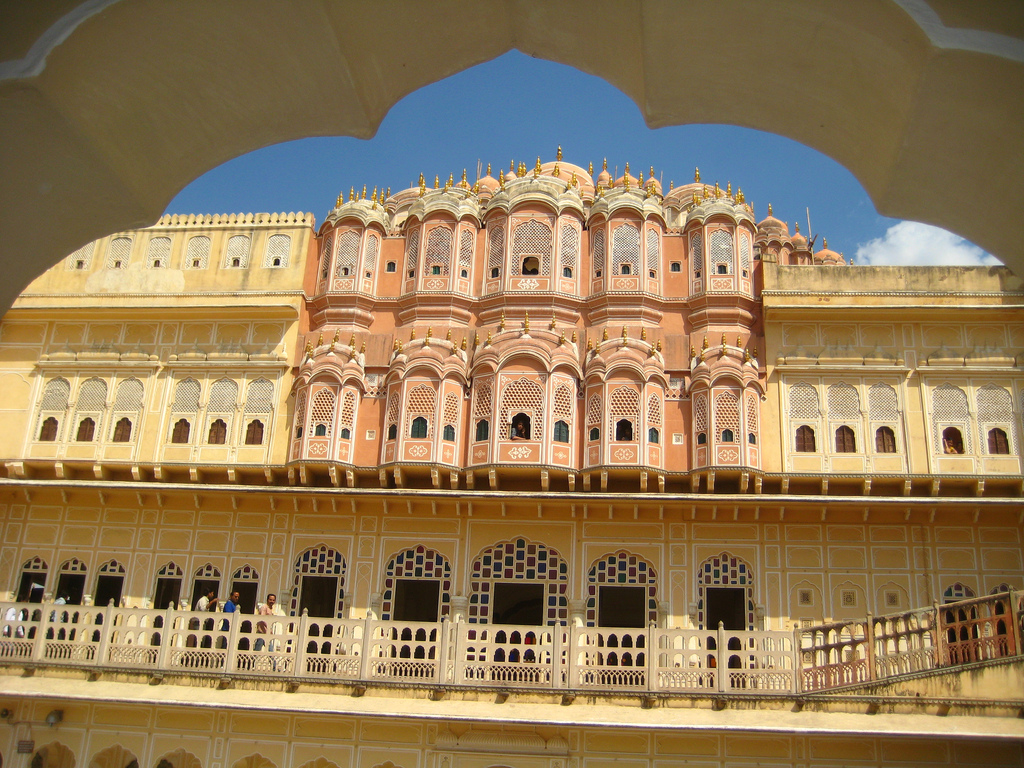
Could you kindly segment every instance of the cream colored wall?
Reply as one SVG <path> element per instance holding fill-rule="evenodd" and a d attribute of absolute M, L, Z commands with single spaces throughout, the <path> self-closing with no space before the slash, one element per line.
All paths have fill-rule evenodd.
<path fill-rule="evenodd" d="M 765 431 L 764 469 L 771 471 L 991 474 L 1016 475 L 1024 473 L 1020 456 L 1022 393 L 1024 359 L 1018 354 L 1024 343 L 1024 283 L 1003 268 L 788 267 L 765 263 L 764 294 L 768 407 L 762 409 Z M 975 392 L 990 383 L 1010 391 L 1014 404 L 1010 456 L 988 457 L 976 418 L 972 423 L 972 450 L 964 457 L 943 457 L 932 435 L 931 392 L 944 383 L 965 389 L 971 414 L 976 417 Z M 875 454 L 873 431 L 859 431 L 857 455 L 834 455 L 825 397 L 828 385 L 842 382 L 858 386 L 867 425 L 867 388 L 880 381 L 896 388 L 903 427 L 897 431 L 897 455 Z M 799 381 L 816 386 L 824 415 L 816 432 L 818 450 L 814 455 L 794 453 L 794 433 L 797 423 L 789 418 L 788 388 Z"/>
<path fill-rule="evenodd" d="M 623 711 L 632 728 L 474 723 L 453 718 L 441 723 L 424 717 L 351 716 L 324 711 L 290 711 L 258 712 L 229 708 L 73 701 L 60 699 L 21 700 L 0 696 L 0 704 L 12 710 L 12 722 L 34 724 L 9 727 L 0 732 L 0 752 L 17 767 L 13 741 L 19 738 L 34 738 L 36 749 L 69 750 L 77 765 L 101 768 L 121 768 L 131 756 L 148 768 L 167 756 L 177 768 L 491 768 L 666 768 L 683 764 L 700 768 L 805 765 L 815 768 L 864 767 L 881 768 L 910 765 L 1011 767 L 1024 764 L 1020 742 L 990 738 L 958 739 L 812 732 L 799 734 L 745 731 L 724 732 L 698 728 L 685 731 L 641 726 L 651 713 L 637 708 Z M 54 729 L 44 725 L 46 715 L 54 709 L 63 710 L 63 721 Z M 772 712 L 761 716 L 762 724 L 775 724 L 780 715 Z M 292 694 L 263 694 L 277 702 Z M 833 721 L 851 717 L 832 714 Z"/>
<path fill-rule="evenodd" d="M 347 562 L 345 582 L 347 616 L 363 618 L 373 593 L 383 591 L 384 566 L 396 553 L 421 543 L 443 553 L 453 565 L 453 594 L 469 595 L 472 562 L 487 546 L 521 537 L 553 547 L 569 563 L 569 599 L 585 598 L 588 571 L 596 560 L 622 548 L 651 562 L 658 575 L 658 600 L 668 602 L 667 626 L 691 627 L 697 599 L 696 570 L 707 558 L 726 552 L 746 560 L 755 576 L 753 597 L 767 629 L 790 629 L 794 620 L 817 622 L 891 613 L 940 601 L 944 589 L 958 581 L 984 596 L 1003 582 L 1020 589 L 1024 557 L 1018 521 L 1012 510 L 986 512 L 975 525 L 961 512 L 906 520 L 903 510 L 877 506 L 864 523 L 864 505 L 835 513 L 829 522 L 821 523 L 821 503 L 789 504 L 783 514 L 769 503 L 722 520 L 713 506 L 645 505 L 635 513 L 632 503 L 574 503 L 509 496 L 504 504 L 483 499 L 439 501 L 389 494 L 361 496 L 293 496 L 205 491 L 198 495 L 152 489 L 129 494 L 109 487 L 102 494 L 83 488 L 65 491 L 33 491 L 31 502 L 9 498 L 1 507 L 0 594 L 17 590 L 23 562 L 40 555 L 49 565 L 47 593 L 55 589 L 59 564 L 75 556 L 87 564 L 86 594 L 93 592 L 98 565 L 115 558 L 127 567 L 125 590 L 130 605 L 151 604 L 157 569 L 172 560 L 184 569 L 182 599 L 190 599 L 193 574 L 208 562 L 221 570 L 223 591 L 233 571 L 248 563 L 260 571 L 260 596 L 274 591 L 287 608 L 296 560 L 303 550 L 323 544 L 339 550 Z M 801 604 L 800 590 L 811 591 L 810 604 Z"/>

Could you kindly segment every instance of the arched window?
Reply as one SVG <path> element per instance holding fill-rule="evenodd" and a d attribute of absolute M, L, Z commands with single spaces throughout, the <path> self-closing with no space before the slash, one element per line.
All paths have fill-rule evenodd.
<path fill-rule="evenodd" d="M 889 426 L 882 426 L 877 429 L 875 435 L 875 444 L 876 452 L 881 453 L 896 453 L 895 436 L 894 432 Z"/>
<path fill-rule="evenodd" d="M 86 418 L 82 419 L 79 425 L 76 437 L 76 441 L 81 442 L 89 442 L 93 441 L 95 432 L 95 421 L 91 418 Z"/>
<path fill-rule="evenodd" d="M 564 278 L 573 278 L 573 272 L 571 267 L 563 267 L 562 273 Z"/>
<path fill-rule="evenodd" d="M 721 442 L 735 442 L 734 432 L 729 429 L 723 429 L 721 435 Z"/>
<path fill-rule="evenodd" d="M 851 453 L 856 452 L 855 435 L 852 429 L 848 426 L 842 425 L 835 430 L 835 449 L 837 453 Z"/>
<path fill-rule="evenodd" d="M 702 432 L 697 434 L 697 445 L 705 445 L 707 442 L 707 434 L 704 432 Z"/>
<path fill-rule="evenodd" d="M 208 437 L 208 444 L 222 445 L 226 443 L 227 426 L 225 421 L 221 419 L 216 419 L 210 426 Z"/>
<path fill-rule="evenodd" d="M 423 417 L 417 417 L 412 421 L 410 437 L 415 438 L 426 438 L 428 425 L 427 420 Z"/>
<path fill-rule="evenodd" d="M 514 415 L 511 422 L 509 435 L 510 439 L 531 439 L 531 420 L 530 416 L 521 412 Z"/>
<path fill-rule="evenodd" d="M 397 423 L 393 423 L 389 425 L 387 435 L 387 439 L 392 440 L 397 438 Z"/>
<path fill-rule="evenodd" d="M 175 444 L 181 444 L 188 443 L 190 435 L 190 422 L 186 419 L 182 418 L 175 423 L 172 430 L 171 442 Z"/>
<path fill-rule="evenodd" d="M 351 430 L 347 427 L 343 427 L 340 431 L 339 435 L 341 439 L 346 440 L 351 438 Z"/>
<path fill-rule="evenodd" d="M 260 445 L 263 443 L 264 429 L 264 425 L 262 421 L 258 419 L 254 419 L 247 425 L 245 437 L 245 445 Z"/>
<path fill-rule="evenodd" d="M 753 445 L 757 443 L 756 433 L 750 432 L 752 433 L 748 433 L 748 443 Z"/>
<path fill-rule="evenodd" d="M 479 420 L 476 424 L 475 441 L 484 441 L 489 439 L 489 422 L 486 420 Z"/>
<path fill-rule="evenodd" d="M 564 421 L 560 420 L 555 422 L 553 432 L 553 440 L 556 442 L 565 443 L 569 443 L 569 429 L 568 424 Z"/>
<path fill-rule="evenodd" d="M 455 429 L 453 425 L 449 424 L 444 426 L 443 433 L 443 440 L 448 441 L 455 441 Z"/>
<path fill-rule="evenodd" d="M 130 419 L 125 417 L 116 422 L 112 438 L 113 442 L 129 442 L 131 438 L 132 428 L 132 423 Z"/>
<path fill-rule="evenodd" d="M 39 441 L 51 442 L 57 439 L 59 422 L 55 417 L 47 417 L 42 423 L 39 436 Z"/>
<path fill-rule="evenodd" d="M 524 259 L 522 263 L 522 275 L 527 276 L 538 275 L 540 270 L 540 261 L 536 256 L 531 256 Z"/>
<path fill-rule="evenodd" d="M 963 454 L 964 450 L 962 434 L 958 428 L 954 427 L 948 427 L 942 431 L 942 441 L 943 453 L 948 454 Z"/>
<path fill-rule="evenodd" d="M 659 444 L 660 438 L 659 430 L 655 427 L 651 427 L 648 431 L 648 442 L 652 444 Z"/>
<path fill-rule="evenodd" d="M 595 441 L 599 440 L 600 436 L 600 431 L 598 427 L 592 427 L 589 432 L 589 441 Z"/>
<path fill-rule="evenodd" d="M 326 424 L 320 423 L 315 426 L 314 433 L 314 437 L 322 437 L 326 436 L 327 432 L 327 428 Z"/>
<path fill-rule="evenodd" d="M 988 431 L 988 454 L 1009 454 L 1009 443 L 1006 431 L 1000 428 L 994 428 Z"/>
<path fill-rule="evenodd" d="M 627 419 L 621 419 L 616 422 L 615 429 L 615 441 L 629 441 L 633 440 L 633 425 L 631 421 Z"/>
<path fill-rule="evenodd" d="M 815 452 L 816 448 L 814 431 L 810 426 L 802 425 L 796 431 L 796 445 L 795 450 L 798 452 Z"/>

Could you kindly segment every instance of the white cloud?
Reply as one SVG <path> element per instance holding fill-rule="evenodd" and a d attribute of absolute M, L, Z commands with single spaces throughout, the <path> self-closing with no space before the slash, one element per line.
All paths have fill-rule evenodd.
<path fill-rule="evenodd" d="M 942 229 L 922 223 L 903 221 L 889 227 L 884 236 L 858 245 L 855 263 L 863 265 L 888 265 L 892 266 L 915 265 L 927 266 L 932 265 L 968 266 L 997 265 L 1002 264 L 998 259 L 961 237 Z"/>

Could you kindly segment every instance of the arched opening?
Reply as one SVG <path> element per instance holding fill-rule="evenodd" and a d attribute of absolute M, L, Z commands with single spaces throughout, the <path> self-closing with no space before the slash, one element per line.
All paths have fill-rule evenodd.
<path fill-rule="evenodd" d="M 963 437 L 960 430 L 955 427 L 947 427 L 942 432 L 942 452 L 945 454 L 964 454 L 964 449 Z"/>
<path fill-rule="evenodd" d="M 810 452 L 812 453 L 816 451 L 816 447 L 814 430 L 810 426 L 802 425 L 796 430 L 795 441 L 795 448 L 796 452 Z"/>
<path fill-rule="evenodd" d="M 633 441 L 633 422 L 627 419 L 619 419 L 615 425 L 615 441 Z"/>
<path fill-rule="evenodd" d="M 428 422 L 423 416 L 414 418 L 411 425 L 410 436 L 411 438 L 418 439 L 426 438 L 428 430 Z"/>
<path fill-rule="evenodd" d="M 875 447 L 877 453 L 896 453 L 895 433 L 892 428 L 885 426 L 877 428 L 875 435 Z"/>
<path fill-rule="evenodd" d="M 527 440 L 531 438 L 531 419 L 529 415 L 521 412 L 514 414 L 511 423 L 509 433 L 510 439 L 517 440 Z"/>

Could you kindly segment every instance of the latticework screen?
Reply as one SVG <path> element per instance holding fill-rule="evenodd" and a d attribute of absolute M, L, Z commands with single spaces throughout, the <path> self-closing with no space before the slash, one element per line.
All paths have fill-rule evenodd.
<path fill-rule="evenodd" d="M 341 411 L 339 426 L 351 430 L 354 424 L 354 416 L 356 397 L 354 391 L 347 390 L 344 394 Z"/>
<path fill-rule="evenodd" d="M 649 395 L 647 406 L 647 419 L 649 424 L 658 425 L 662 424 L 662 405 L 661 398 L 656 394 Z"/>
<path fill-rule="evenodd" d="M 896 421 L 899 417 L 898 402 L 896 390 L 891 386 L 881 382 L 871 386 L 868 393 L 869 419 L 883 421 Z"/>
<path fill-rule="evenodd" d="M 319 268 L 319 276 L 321 280 L 327 279 L 330 273 L 330 264 L 332 253 L 334 238 L 333 231 L 326 236 L 323 247 L 320 259 Z"/>
<path fill-rule="evenodd" d="M 569 387 L 563 384 L 557 387 L 554 394 L 554 412 L 556 416 L 571 421 L 573 409 L 573 396 Z"/>
<path fill-rule="evenodd" d="M 623 265 L 629 264 L 628 274 L 638 274 L 640 266 L 640 239 L 639 230 L 631 224 L 624 224 L 614 229 L 612 233 L 612 270 L 614 274 L 623 274 Z"/>
<path fill-rule="evenodd" d="M 238 385 L 234 380 L 228 379 L 220 379 L 213 384 L 211 388 L 209 403 L 207 409 L 209 413 L 229 413 L 233 411 L 237 402 L 238 392 Z"/>
<path fill-rule="evenodd" d="M 726 264 L 728 273 L 733 273 L 734 248 L 732 236 L 730 232 L 723 230 L 717 230 L 711 233 L 710 240 L 710 262 L 714 271 L 717 273 L 719 264 Z"/>
<path fill-rule="evenodd" d="M 359 235 L 356 231 L 350 230 L 341 234 L 338 240 L 338 245 L 334 273 L 336 277 L 354 275 L 359 249 Z"/>
<path fill-rule="evenodd" d="M 313 436 L 317 436 L 317 427 L 323 427 L 321 431 L 325 434 L 319 436 L 328 437 L 332 436 L 336 401 L 335 393 L 330 389 L 324 388 L 317 391 L 312 400 L 310 411 L 310 423 L 313 432 Z"/>
<path fill-rule="evenodd" d="M 162 237 L 151 239 L 147 249 L 147 267 L 152 268 L 165 268 L 169 266 L 169 262 L 171 249 L 171 242 L 170 238 Z"/>
<path fill-rule="evenodd" d="M 416 271 L 417 266 L 420 231 L 418 227 L 412 229 L 408 232 L 406 250 L 406 267 L 407 273 Z"/>
<path fill-rule="evenodd" d="M 271 412 L 273 405 L 273 383 L 266 379 L 261 378 L 250 382 L 247 388 L 245 404 L 245 414 L 265 414 Z"/>
<path fill-rule="evenodd" d="M 250 238 L 245 235 L 235 235 L 229 239 L 226 251 L 226 255 L 225 266 L 229 267 L 248 268 L 251 242 Z"/>
<path fill-rule="evenodd" d="M 446 227 L 435 227 L 428 233 L 425 258 L 425 268 L 428 275 L 436 273 L 434 267 L 438 267 L 438 274 L 446 276 L 450 274 L 451 255 L 453 240 L 452 230 Z"/>
<path fill-rule="evenodd" d="M 714 406 L 715 436 L 717 440 L 721 440 L 723 430 L 728 429 L 732 431 L 734 435 L 738 432 L 740 427 L 739 410 L 739 401 L 735 394 L 728 392 L 722 392 L 715 395 Z"/>
<path fill-rule="evenodd" d="M 79 391 L 77 401 L 77 409 L 81 412 L 98 412 L 104 410 L 106 406 L 106 399 L 108 387 L 105 381 L 97 378 L 90 378 L 81 385 Z"/>
<path fill-rule="evenodd" d="M 853 386 L 843 383 L 830 385 L 827 391 L 828 414 L 830 419 L 854 420 L 860 418 L 860 405 L 858 392 Z"/>
<path fill-rule="evenodd" d="M 464 228 L 460 233 L 459 246 L 459 259 L 460 269 L 464 269 L 468 272 L 471 270 L 472 266 L 475 237 L 472 231 Z"/>
<path fill-rule="evenodd" d="M 703 272 L 703 240 L 701 232 L 695 232 L 691 235 L 690 242 L 690 252 L 692 268 L 695 274 Z"/>
<path fill-rule="evenodd" d="M 177 413 L 195 413 L 198 409 L 201 390 L 199 382 L 191 377 L 178 383 L 175 390 L 175 395 L 172 407 L 172 412 Z"/>
<path fill-rule="evenodd" d="M 379 253 L 380 241 L 378 237 L 374 236 L 370 236 L 367 240 L 365 250 L 363 272 L 372 276 L 376 267 L 376 263 Z"/>
<path fill-rule="evenodd" d="M 486 381 L 477 384 L 474 389 L 475 391 L 474 398 L 475 402 L 474 407 L 474 416 L 477 418 L 490 418 L 492 411 L 492 387 L 490 381 Z"/>
<path fill-rule="evenodd" d="M 106 269 L 127 269 L 132 243 L 132 239 L 125 237 L 119 237 L 112 240 L 108 248 L 106 264 Z"/>
<path fill-rule="evenodd" d="M 538 384 L 527 379 L 520 378 L 507 385 L 502 392 L 501 409 L 501 415 L 506 423 L 511 423 L 512 417 L 517 413 L 523 412 L 531 416 L 532 432 L 533 437 L 543 434 L 543 392 Z"/>
<path fill-rule="evenodd" d="M 263 265 L 268 268 L 277 267 L 288 267 L 290 246 L 291 241 L 290 236 L 283 234 L 271 235 L 267 242 Z"/>
<path fill-rule="evenodd" d="M 522 273 L 521 267 L 524 258 L 531 256 L 537 256 L 540 262 L 540 275 L 551 275 L 552 231 L 549 225 L 536 220 L 531 220 L 515 226 L 512 237 L 512 274 L 518 275 Z"/>
<path fill-rule="evenodd" d="M 63 411 L 67 408 L 70 391 L 70 384 L 65 378 L 56 378 L 47 383 L 41 402 L 41 410 L 46 411 Z"/>
<path fill-rule="evenodd" d="M 430 385 L 420 384 L 410 390 L 407 399 L 407 427 L 417 417 L 424 417 L 428 425 L 427 437 L 431 437 L 436 403 L 436 392 Z"/>
<path fill-rule="evenodd" d="M 454 393 L 448 392 L 445 397 L 444 404 L 443 419 L 445 425 L 457 426 L 459 421 L 459 402 L 460 398 Z"/>
<path fill-rule="evenodd" d="M 579 254 L 580 234 L 576 227 L 568 223 L 563 223 L 560 229 L 560 264 L 563 269 L 568 268 L 575 274 Z"/>
<path fill-rule="evenodd" d="M 144 392 L 144 388 L 142 382 L 134 378 L 122 381 L 117 388 L 114 403 L 114 410 L 120 412 L 136 412 L 141 410 Z"/>
<path fill-rule="evenodd" d="M 814 387 L 805 383 L 798 383 L 791 386 L 789 392 L 789 409 L 791 418 L 808 419 L 817 419 L 820 415 L 820 410 L 818 396 Z"/>
<path fill-rule="evenodd" d="M 596 394 L 591 396 L 588 403 L 587 416 L 587 426 L 593 426 L 600 425 L 601 421 L 602 407 L 602 400 L 600 396 Z"/>
<path fill-rule="evenodd" d="M 605 232 L 603 226 L 600 226 L 597 230 L 593 232 L 592 241 L 592 260 L 593 276 L 596 277 L 604 270 L 606 261 Z"/>
<path fill-rule="evenodd" d="M 501 269 L 504 257 L 504 236 L 505 234 L 503 225 L 494 225 L 488 229 L 488 276 L 493 269 Z"/>
<path fill-rule="evenodd" d="M 92 260 L 95 248 L 95 242 L 90 242 L 78 249 L 66 258 L 66 268 L 71 270 L 80 269 L 86 270 L 91 268 Z"/>
<path fill-rule="evenodd" d="M 698 393 L 693 400 L 693 411 L 694 433 L 707 433 L 708 429 L 708 420 L 707 395 L 703 393 Z"/>
<path fill-rule="evenodd" d="M 648 229 L 646 235 L 646 251 L 647 269 L 651 272 L 657 273 L 657 271 L 660 267 L 660 240 L 658 232 L 653 229 Z"/>

